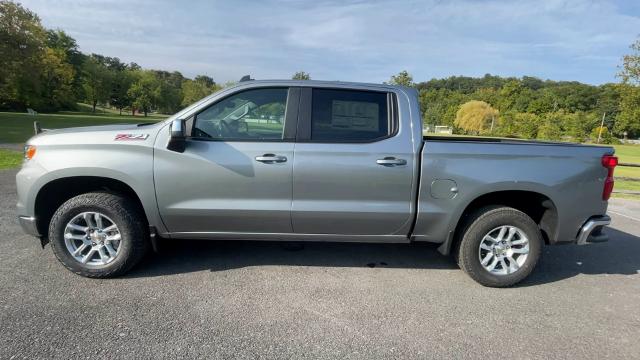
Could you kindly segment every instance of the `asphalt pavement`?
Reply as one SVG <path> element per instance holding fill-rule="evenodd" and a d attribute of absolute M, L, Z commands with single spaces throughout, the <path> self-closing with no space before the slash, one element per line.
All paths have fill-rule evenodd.
<path fill-rule="evenodd" d="M 431 245 L 367 244 L 309 244 L 299 247 L 267 242 L 214 242 L 196 241 L 162 242 L 161 253 L 151 255 L 125 277 L 108 280 L 85 279 L 68 272 L 57 261 L 48 246 L 43 250 L 36 239 L 23 235 L 16 222 L 14 170 L 0 171 L 0 359 L 21 358 L 334 358 L 563 358 L 640 358 L 640 203 L 613 199 L 610 209 L 613 222 L 608 243 L 583 246 L 574 245 L 546 247 L 540 264 L 529 279 L 513 289 L 490 289 L 476 284 Z"/>

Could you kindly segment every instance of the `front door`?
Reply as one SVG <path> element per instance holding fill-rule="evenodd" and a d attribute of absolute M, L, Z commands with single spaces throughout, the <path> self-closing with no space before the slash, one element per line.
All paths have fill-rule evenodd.
<path fill-rule="evenodd" d="M 171 233 L 180 233 L 204 236 L 215 233 L 292 233 L 290 211 L 292 196 L 292 173 L 294 144 L 285 131 L 285 118 L 294 120 L 297 109 L 297 98 L 292 99 L 289 95 L 294 89 L 282 88 L 257 88 L 235 93 L 226 97 L 194 115 L 191 134 L 183 153 L 167 150 L 163 141 L 159 138 L 154 159 L 155 184 L 159 211 L 166 226 Z M 288 108 L 295 109 L 295 113 L 288 116 Z"/>

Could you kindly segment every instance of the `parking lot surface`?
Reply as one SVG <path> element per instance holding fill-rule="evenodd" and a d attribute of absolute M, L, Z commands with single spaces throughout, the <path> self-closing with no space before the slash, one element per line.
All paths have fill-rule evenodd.
<path fill-rule="evenodd" d="M 212 242 L 196 241 L 162 242 L 160 254 L 152 254 L 124 278 L 105 280 L 82 279 L 61 267 L 48 246 L 42 251 L 37 240 L 22 234 L 16 222 L 14 170 L 0 171 L 0 359 L 17 358 L 416 358 L 640 358 L 640 203 L 614 199 L 610 207 L 613 222 L 608 243 L 578 247 L 574 245 L 546 247 L 540 264 L 530 278 L 515 289 L 489 289 L 476 284 L 431 245 L 308 244 L 298 247 L 266 242 Z"/>

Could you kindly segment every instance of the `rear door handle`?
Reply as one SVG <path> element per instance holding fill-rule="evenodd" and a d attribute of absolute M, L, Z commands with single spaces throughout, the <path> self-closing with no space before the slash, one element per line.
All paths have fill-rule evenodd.
<path fill-rule="evenodd" d="M 287 161 L 287 157 L 273 154 L 265 154 L 261 156 L 256 156 L 255 159 L 257 161 L 269 164 L 274 163 L 282 163 Z"/>
<path fill-rule="evenodd" d="M 384 157 L 386 158 L 376 160 L 378 161 L 375 162 L 380 165 L 389 167 L 396 166 L 406 165 L 407 161 L 403 159 L 399 159 L 394 157 Z"/>

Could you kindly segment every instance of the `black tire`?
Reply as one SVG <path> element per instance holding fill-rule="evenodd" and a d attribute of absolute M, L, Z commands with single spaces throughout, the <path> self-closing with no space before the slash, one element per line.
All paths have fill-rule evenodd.
<path fill-rule="evenodd" d="M 528 215 L 511 207 L 497 206 L 490 206 L 479 209 L 468 218 L 460 234 L 460 240 L 454 255 L 459 266 L 473 279 L 482 285 L 490 287 L 507 287 L 515 285 L 529 276 L 535 267 L 541 255 L 543 240 L 537 225 Z M 515 226 L 523 231 L 529 241 L 529 253 L 523 264 L 513 273 L 501 275 L 493 274 L 483 267 L 479 255 L 481 241 L 489 232 L 503 225 Z"/>
<path fill-rule="evenodd" d="M 103 192 L 93 192 L 80 195 L 70 199 L 60 206 L 53 216 L 49 225 L 49 238 L 53 252 L 59 261 L 68 269 L 74 273 L 83 276 L 93 278 L 107 278 L 120 276 L 127 272 L 141 260 L 149 249 L 149 238 L 148 227 L 143 215 L 136 204 L 127 198 L 120 195 Z M 102 213 L 111 219 L 118 227 L 121 237 L 117 255 L 111 262 L 101 266 L 89 266 L 81 263 L 72 256 L 65 244 L 64 233 L 67 223 L 77 215 L 89 211 Z"/>

